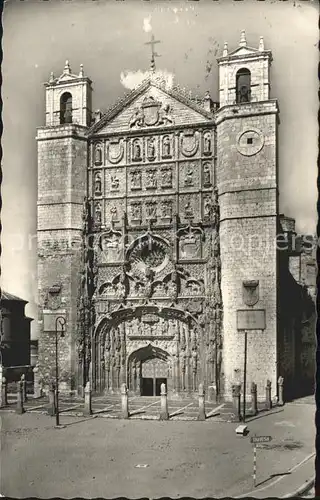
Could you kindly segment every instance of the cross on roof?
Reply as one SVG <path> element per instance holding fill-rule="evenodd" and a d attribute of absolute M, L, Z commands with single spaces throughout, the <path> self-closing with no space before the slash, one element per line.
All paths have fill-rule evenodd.
<path fill-rule="evenodd" d="M 151 35 L 151 39 L 150 41 L 145 43 L 145 45 L 150 45 L 151 47 L 151 71 L 154 72 L 155 70 L 155 57 L 160 57 L 160 55 L 159 54 L 155 52 L 154 48 L 156 44 L 161 43 L 161 41 L 159 40 L 155 40 L 155 38 L 153 34 Z"/>

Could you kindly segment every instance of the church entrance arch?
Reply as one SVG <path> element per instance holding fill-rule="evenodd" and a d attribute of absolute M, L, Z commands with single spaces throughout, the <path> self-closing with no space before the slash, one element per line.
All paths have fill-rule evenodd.
<path fill-rule="evenodd" d="M 128 362 L 128 384 L 129 390 L 142 396 L 160 396 L 160 387 L 163 382 L 170 389 L 172 384 L 171 367 L 171 362 L 169 354 L 161 349 L 150 344 L 147 346 L 134 351 L 129 357 Z"/>
<path fill-rule="evenodd" d="M 131 394 L 147 396 L 155 396 L 160 394 L 161 383 L 165 383 L 169 395 L 195 392 L 202 377 L 203 370 L 201 361 L 203 349 L 203 333 L 194 317 L 189 313 L 176 307 L 158 307 L 152 303 L 134 307 L 124 307 L 107 315 L 101 319 L 95 331 L 92 353 L 92 373 L 93 390 L 98 393 L 119 393 L 121 389 L 121 384 L 125 383 Z"/>

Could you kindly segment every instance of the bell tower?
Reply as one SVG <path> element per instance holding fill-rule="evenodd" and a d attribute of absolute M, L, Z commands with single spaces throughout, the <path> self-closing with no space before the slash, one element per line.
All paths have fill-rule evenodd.
<path fill-rule="evenodd" d="M 258 398 L 264 398 L 267 379 L 272 382 L 273 396 L 276 392 L 277 372 L 277 287 L 278 269 L 276 244 L 278 213 L 277 135 L 278 117 L 278 105 L 276 100 L 270 98 L 270 66 L 272 59 L 271 51 L 265 49 L 262 36 L 256 49 L 247 45 L 245 32 L 242 31 L 238 48 L 230 53 L 225 42 L 222 57 L 218 58 L 219 76 L 220 108 L 216 114 L 217 144 L 217 182 L 220 210 L 221 282 L 224 322 L 224 377 L 226 397 L 230 398 L 233 385 L 241 384 L 243 392 L 244 358 L 244 332 L 240 328 L 239 317 L 244 315 L 253 321 L 248 332 L 246 393 L 250 394 L 251 382 L 257 383 Z"/>
<path fill-rule="evenodd" d="M 59 339 L 60 388 L 67 391 L 74 390 L 76 382 L 73 376 L 78 365 L 75 355 L 77 310 L 77 300 L 81 267 L 82 219 L 83 204 L 87 188 L 87 161 L 88 145 L 86 132 L 91 123 L 91 109 L 92 81 L 84 73 L 82 65 L 78 74 L 72 74 L 68 60 L 60 77 L 55 79 L 52 72 L 49 82 L 45 84 L 46 90 L 46 111 L 45 126 L 37 129 L 38 159 L 38 194 L 37 211 L 38 273 L 39 329 L 39 363 L 40 373 L 46 386 L 52 378 L 52 370 L 54 365 L 55 341 L 55 319 L 58 315 L 66 318 L 66 327 L 63 338 Z"/>

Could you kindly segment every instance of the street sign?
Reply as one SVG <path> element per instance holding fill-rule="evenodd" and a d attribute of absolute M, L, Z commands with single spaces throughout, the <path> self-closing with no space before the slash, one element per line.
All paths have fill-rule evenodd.
<path fill-rule="evenodd" d="M 251 436 L 250 442 L 255 444 L 260 443 L 267 443 L 271 441 L 272 439 L 272 437 L 270 436 L 253 436 L 252 438 Z"/>
<path fill-rule="evenodd" d="M 259 309 L 248 309 L 244 310 L 237 310 L 237 330 L 265 330 L 266 326 L 265 309 L 257 310 Z"/>

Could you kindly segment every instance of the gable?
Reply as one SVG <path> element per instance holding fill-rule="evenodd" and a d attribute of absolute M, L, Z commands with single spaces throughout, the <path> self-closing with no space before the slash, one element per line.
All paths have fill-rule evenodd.
<path fill-rule="evenodd" d="M 108 114 L 102 118 L 99 127 L 99 123 L 95 124 L 92 131 L 96 134 L 101 135 L 118 132 L 126 131 L 141 130 L 160 127 L 173 126 L 179 126 L 198 123 L 211 122 L 211 114 L 201 109 L 199 105 L 194 104 L 178 94 L 174 95 L 172 92 L 168 92 L 151 84 L 140 93 L 114 116 L 110 116 L 110 120 L 106 119 Z"/>

